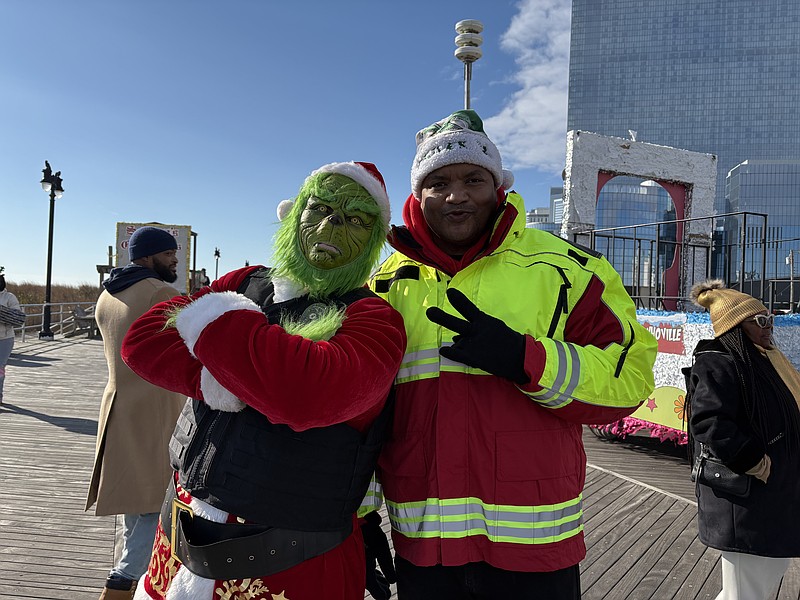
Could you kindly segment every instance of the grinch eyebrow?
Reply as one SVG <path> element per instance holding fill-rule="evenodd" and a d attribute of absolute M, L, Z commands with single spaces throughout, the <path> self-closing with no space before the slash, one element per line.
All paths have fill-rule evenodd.
<path fill-rule="evenodd" d="M 343 207 L 345 210 L 358 211 L 371 215 L 379 215 L 380 210 L 375 201 L 370 197 L 368 198 L 349 198 L 345 200 Z"/>

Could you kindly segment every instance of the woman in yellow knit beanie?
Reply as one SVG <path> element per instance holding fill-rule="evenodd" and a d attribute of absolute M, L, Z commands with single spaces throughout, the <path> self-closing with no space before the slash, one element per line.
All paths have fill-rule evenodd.
<path fill-rule="evenodd" d="M 773 344 L 773 317 L 763 303 L 750 295 L 727 288 L 721 280 L 711 280 L 695 285 L 690 295 L 695 304 L 709 310 L 715 339 L 700 341 L 694 351 L 694 362 L 688 384 L 689 408 L 689 432 L 694 453 L 698 456 L 700 443 L 734 472 L 752 477 L 747 497 L 736 496 L 701 485 L 697 485 L 699 538 L 707 545 L 722 550 L 722 591 L 716 600 L 768 599 L 787 569 L 790 557 L 800 557 L 800 517 L 795 509 L 800 503 L 800 478 L 797 471 L 800 446 L 800 374 Z"/>

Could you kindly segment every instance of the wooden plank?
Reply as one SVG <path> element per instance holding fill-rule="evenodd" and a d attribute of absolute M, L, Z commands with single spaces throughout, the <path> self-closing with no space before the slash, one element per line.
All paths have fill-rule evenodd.
<path fill-rule="evenodd" d="M 686 567 L 690 569 L 673 598 L 682 598 L 698 600 L 702 598 L 714 598 L 721 589 L 721 572 L 719 564 L 720 551 L 706 547 L 697 539 L 690 546 L 686 556 Z"/>
<path fill-rule="evenodd" d="M 797 600 L 800 596 L 800 560 L 796 559 L 792 559 L 790 566 L 782 581 L 778 592 L 776 596 L 777 600 Z"/>
<path fill-rule="evenodd" d="M 603 538 L 601 544 L 604 548 L 603 555 L 581 574 L 582 588 L 587 592 L 587 598 L 594 597 L 603 598 L 614 587 L 618 580 L 610 581 L 606 579 L 601 584 L 601 579 L 608 571 L 615 572 L 614 566 L 624 559 L 635 543 L 647 534 L 674 502 L 671 498 L 661 497 L 655 494 L 642 495 L 643 501 L 634 503 L 628 514 L 620 520 L 618 526 Z M 599 585 L 603 593 L 592 592 L 593 585 Z"/>
<path fill-rule="evenodd" d="M 688 505 L 669 499 L 670 504 L 665 512 L 623 553 L 619 553 L 620 557 L 602 576 L 594 586 L 603 591 L 603 598 L 624 600 L 636 598 L 648 598 L 661 582 L 654 577 L 647 577 L 665 551 L 684 530 L 693 517 L 693 510 L 689 510 Z"/>
<path fill-rule="evenodd" d="M 672 442 L 661 442 L 646 435 L 635 435 L 619 441 L 607 441 L 597 438 L 588 428 L 584 428 L 583 440 L 586 450 L 588 462 L 615 472 L 621 472 L 625 475 L 643 483 L 678 495 L 690 501 L 696 501 L 693 484 L 689 477 L 690 470 L 686 456 L 686 446 L 677 446 Z"/>
<path fill-rule="evenodd" d="M 107 375 L 101 342 L 75 339 L 67 341 L 58 338 L 52 342 L 18 343 L 9 363 L 5 387 L 5 403 L 0 409 L 0 424 L 4 432 L 0 439 L 0 530 L 0 598 L 95 600 L 99 595 L 112 562 L 115 532 L 115 517 L 96 517 L 83 510 L 93 458 L 99 406 Z"/>
<path fill-rule="evenodd" d="M 696 514 L 693 507 L 686 507 L 683 513 L 689 517 L 688 523 L 683 524 L 683 519 L 678 520 L 677 527 L 684 527 L 675 538 L 665 548 L 656 548 L 656 553 L 660 549 L 661 553 L 657 560 L 641 578 L 641 582 L 635 597 L 645 600 L 659 600 L 663 597 L 659 592 L 664 592 L 671 582 L 681 578 L 685 575 L 679 572 L 678 563 L 685 557 L 692 542 L 697 539 L 696 522 Z"/>
<path fill-rule="evenodd" d="M 612 548 L 619 539 L 640 519 L 640 515 L 645 513 L 657 505 L 661 498 L 648 490 L 644 491 L 633 486 L 629 490 L 622 494 L 614 503 L 610 504 L 605 518 L 599 519 L 599 524 L 595 526 L 596 520 L 590 519 L 587 523 L 588 534 L 586 535 L 587 547 L 590 551 L 582 564 L 588 582 L 592 581 L 590 574 L 596 561 L 605 560 L 606 566 L 610 560 L 602 556 Z"/>

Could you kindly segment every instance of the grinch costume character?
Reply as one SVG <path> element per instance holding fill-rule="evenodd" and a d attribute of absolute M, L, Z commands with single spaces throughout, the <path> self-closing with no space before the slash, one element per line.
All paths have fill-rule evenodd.
<path fill-rule="evenodd" d="M 227 274 L 193 295 L 158 304 L 133 324 L 123 343 L 122 358 L 140 376 L 160 386 L 189 396 L 170 443 L 170 458 L 176 474 L 164 501 L 149 569 L 139 583 L 135 599 L 362 600 L 365 587 L 365 549 L 356 512 L 368 489 L 391 408 L 390 391 L 407 343 L 401 315 L 363 286 L 379 259 L 389 222 L 389 202 L 381 175 L 371 163 L 350 162 L 325 165 L 308 176 L 295 200 L 282 202 L 277 211 L 282 222 L 276 236 L 274 268 L 248 267 Z"/>

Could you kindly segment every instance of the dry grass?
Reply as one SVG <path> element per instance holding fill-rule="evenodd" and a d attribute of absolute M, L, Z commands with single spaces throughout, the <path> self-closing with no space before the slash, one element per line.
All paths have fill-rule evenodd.
<path fill-rule="evenodd" d="M 74 286 L 58 284 L 51 285 L 51 303 L 84 302 L 95 302 L 102 291 L 98 286 L 86 283 Z M 25 281 L 18 283 L 7 280 L 7 289 L 15 295 L 21 304 L 42 304 L 45 299 L 45 286 Z"/>

